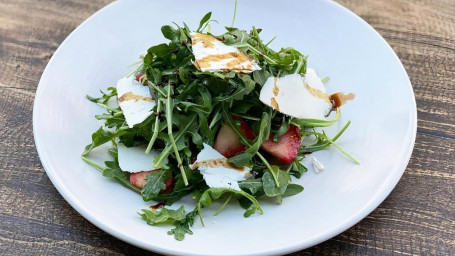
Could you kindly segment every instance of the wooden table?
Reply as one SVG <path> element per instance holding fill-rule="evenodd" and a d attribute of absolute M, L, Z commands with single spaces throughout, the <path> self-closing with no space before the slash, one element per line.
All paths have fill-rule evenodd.
<path fill-rule="evenodd" d="M 412 158 L 401 180 L 388 198 L 371 214 L 349 230 L 328 241 L 293 255 L 321 254 L 440 255 L 455 255 L 455 0 L 338 0 L 359 15 L 374 27 L 384 37 L 397 53 L 406 68 L 414 88 L 418 110 L 418 134 Z M 63 1 L 47 0 L 0 0 L 0 255 L 57 255 L 78 254 L 98 255 L 105 254 L 149 254 L 140 249 L 118 240 L 95 227 L 73 210 L 52 185 L 41 165 L 35 147 L 32 132 L 32 107 L 36 88 L 40 77 L 52 54 L 73 29 L 94 12 L 112 0 L 67 0 Z"/>

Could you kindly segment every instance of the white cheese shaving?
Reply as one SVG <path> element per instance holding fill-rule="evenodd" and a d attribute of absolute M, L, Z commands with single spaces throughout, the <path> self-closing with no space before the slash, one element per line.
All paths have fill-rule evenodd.
<path fill-rule="evenodd" d="M 156 104 L 152 98 L 148 87 L 143 85 L 134 79 L 134 76 L 130 76 L 128 79 L 127 77 L 120 79 L 117 83 L 117 87 L 118 101 L 119 105 L 122 110 L 128 125 L 131 129 L 135 124 L 138 124 L 142 122 L 153 113 L 152 109 Z"/>
<path fill-rule="evenodd" d="M 145 51 L 139 54 L 139 59 L 142 60 L 143 60 L 148 53 L 149 52 Z M 140 64 L 142 64 L 141 62 Z"/>
<path fill-rule="evenodd" d="M 314 69 L 308 68 L 305 77 L 303 77 L 297 74 L 292 74 L 279 78 L 273 77 L 269 77 L 260 92 L 260 100 L 265 104 L 287 115 L 298 118 L 317 119 L 322 120 L 326 119 L 326 115 L 330 112 L 332 106 L 330 99 L 322 82 Z"/>
<path fill-rule="evenodd" d="M 145 147 L 140 146 L 134 147 L 127 147 L 119 142 L 118 146 L 118 156 L 119 166 L 122 171 L 133 173 L 143 171 L 149 171 L 157 169 L 154 165 L 154 158 L 158 156 L 157 152 L 152 151 L 148 154 L 145 154 Z M 167 159 L 166 159 L 163 164 L 167 164 Z"/>
<path fill-rule="evenodd" d="M 312 165 L 315 173 L 319 173 L 319 172 L 324 170 L 324 166 L 313 156 L 311 158 Z"/>
<path fill-rule="evenodd" d="M 204 71 L 216 72 L 219 71 L 234 71 L 248 73 L 261 69 L 253 59 L 234 46 L 230 46 L 226 45 L 214 37 L 213 36 L 191 32 L 192 48 L 195 59 L 193 63 L 199 70 Z"/>
<path fill-rule="evenodd" d="M 208 186 L 214 188 L 229 188 L 240 191 L 240 188 L 238 184 L 238 181 L 244 180 L 250 176 L 250 169 L 246 167 L 237 168 L 228 163 L 226 158 L 210 146 L 204 143 L 204 149 L 198 154 L 196 162 L 190 166 L 193 169 L 198 169 L 201 173 Z"/>

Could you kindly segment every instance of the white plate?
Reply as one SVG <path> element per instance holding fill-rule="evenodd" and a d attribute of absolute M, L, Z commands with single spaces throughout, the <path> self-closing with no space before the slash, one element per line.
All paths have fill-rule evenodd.
<path fill-rule="evenodd" d="M 241 209 L 234 204 L 215 218 L 208 209 L 205 215 L 206 226 L 202 227 L 197 219 L 193 234 L 180 243 L 166 233 L 169 227 L 150 227 L 135 213 L 151 204 L 142 202 L 141 197 L 107 178 L 81 161 L 80 155 L 85 145 L 90 142 L 91 134 L 102 124 L 92 117 L 103 110 L 85 99 L 86 94 L 97 95 L 99 90 L 114 85 L 117 80 L 129 72 L 127 65 L 137 61 L 137 55 L 151 46 L 165 41 L 160 32 L 160 27 L 173 21 L 181 25 L 184 20 L 192 28 L 196 28 L 202 16 L 210 10 L 219 24 L 212 24 L 212 31 L 221 32 L 224 25 L 230 25 L 233 11 L 233 1 L 182 1 L 123 0 L 112 3 L 98 12 L 81 25 L 63 42 L 50 61 L 42 76 L 36 95 L 33 118 L 35 142 L 44 168 L 55 186 L 65 199 L 81 214 L 98 227 L 120 239 L 146 249 L 167 254 L 206 255 L 253 255 L 282 254 L 306 248 L 326 240 L 344 231 L 365 217 L 383 201 L 398 182 L 410 158 L 416 134 L 416 106 L 410 81 L 399 59 L 380 35 L 361 19 L 341 6 L 330 1 L 239 1 L 235 26 L 247 29 L 254 25 L 263 29 L 264 41 L 277 36 L 271 47 L 276 48 L 291 46 L 309 55 L 309 66 L 316 68 L 321 76 L 330 75 L 331 79 L 327 86 L 329 91 L 355 92 L 356 99 L 343 107 L 341 122 L 327 132 L 331 135 L 349 119 L 353 124 L 338 141 L 348 152 L 360 159 L 361 165 L 355 165 L 335 149 L 318 152 L 317 156 L 327 169 L 319 174 L 309 171 L 298 182 L 306 188 L 303 193 L 286 199 L 279 206 L 269 202 L 262 202 L 264 214 L 243 218 Z"/>

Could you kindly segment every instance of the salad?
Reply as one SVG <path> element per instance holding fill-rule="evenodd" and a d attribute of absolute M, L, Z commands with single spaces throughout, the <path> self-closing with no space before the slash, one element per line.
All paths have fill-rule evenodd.
<path fill-rule="evenodd" d="M 106 113 L 94 116 L 105 124 L 92 134 L 92 141 L 82 153 L 82 159 L 90 165 L 101 171 L 103 176 L 109 177 L 142 196 L 143 200 L 153 202 L 149 209 L 144 209 L 138 214 L 150 225 L 170 225 L 174 227 L 167 233 L 182 241 L 186 234 L 192 234 L 191 227 L 198 215 L 203 225 L 203 209 L 217 200 L 223 203 L 217 214 L 231 201 L 236 201 L 245 210 L 244 217 L 263 212 L 258 201 L 265 197 L 273 198 L 280 204 L 284 197 L 296 195 L 304 190 L 302 186 L 291 181 L 300 178 L 307 168 L 301 163 L 306 154 L 334 146 L 354 162 L 359 162 L 340 148 L 335 142 L 348 126 L 350 121 L 333 137 L 314 127 L 328 127 L 339 120 L 341 105 L 353 98 L 353 94 L 336 93 L 329 95 L 323 85 L 329 78 L 321 79 L 315 70 L 307 67 L 307 56 L 290 47 L 274 51 L 269 46 L 272 40 L 265 43 L 260 37 L 261 30 L 253 27 L 249 32 L 230 26 L 223 35 L 210 34 L 211 13 L 207 13 L 201 20 L 198 28 L 194 32 L 187 25 L 163 26 L 160 30 L 168 42 L 152 46 L 141 57 L 136 69 L 130 74 L 118 81 L 116 87 L 110 87 L 99 97 L 86 96 L 89 100 L 104 108 Z M 109 152 L 114 159 L 101 165 L 89 158 L 90 151 L 106 143 L 111 145 Z M 189 194 L 195 201 L 195 209 L 173 208 L 168 207 Z M 315 170 L 322 170 L 324 166 L 312 157 Z M 303 138 L 312 139 L 309 143 L 302 143 Z"/>

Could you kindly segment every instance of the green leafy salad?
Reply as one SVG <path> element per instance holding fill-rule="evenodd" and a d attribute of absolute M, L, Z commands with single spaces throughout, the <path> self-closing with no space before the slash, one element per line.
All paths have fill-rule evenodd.
<path fill-rule="evenodd" d="M 212 35 L 210 31 L 211 13 L 206 13 L 194 33 L 187 25 L 162 26 L 161 32 L 168 41 L 151 47 L 140 58 L 140 62 L 132 73 L 119 80 L 116 87 L 109 87 L 99 98 L 87 96 L 89 100 L 104 108 L 106 113 L 94 116 L 105 124 L 92 134 L 92 143 L 87 145 L 81 157 L 84 161 L 102 172 L 103 176 L 111 178 L 142 196 L 144 201 L 151 201 L 153 205 L 138 214 L 150 225 L 171 225 L 172 229 L 167 233 L 182 241 L 186 234 L 192 234 L 191 227 L 198 215 L 203 225 L 203 208 L 209 207 L 217 199 L 222 205 L 217 214 L 230 202 L 236 201 L 245 210 L 244 217 L 263 212 L 258 201 L 262 198 L 274 198 L 279 205 L 283 198 L 301 193 L 304 188 L 291 180 L 300 178 L 307 168 L 301 163 L 306 154 L 334 146 L 354 162 L 359 162 L 340 148 L 335 142 L 348 126 L 349 122 L 332 138 L 314 127 L 327 127 L 337 122 L 340 115 L 339 107 L 347 100 L 352 99 L 353 95 L 340 93 L 328 94 L 324 86 L 328 78 L 320 79 L 315 70 L 307 67 L 307 57 L 291 47 L 274 50 L 260 38 L 261 29 L 253 27 L 249 32 L 230 26 L 222 35 Z M 108 142 L 113 160 L 100 165 L 89 158 L 90 151 Z M 189 194 L 195 201 L 195 209 L 167 208 Z M 313 167 L 319 170 L 324 167 L 314 158 Z M 303 138 L 308 138 L 309 143 L 302 143 Z"/>

